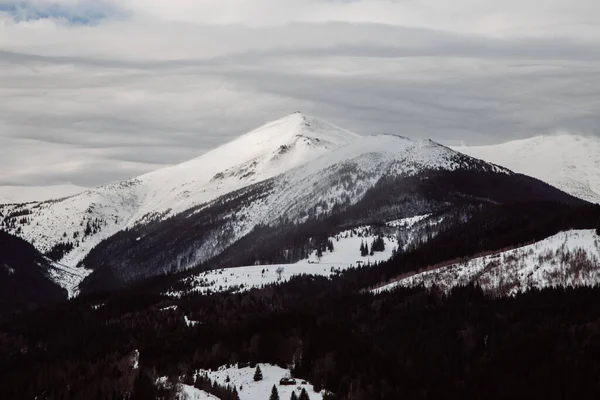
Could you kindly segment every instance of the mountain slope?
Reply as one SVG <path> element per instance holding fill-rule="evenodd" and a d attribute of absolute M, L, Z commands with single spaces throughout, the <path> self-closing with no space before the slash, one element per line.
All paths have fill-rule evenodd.
<path fill-rule="evenodd" d="M 92 248 L 105 239 L 124 229 L 158 218 L 163 219 L 212 200 L 227 193 L 275 176 L 318 157 L 334 149 L 359 138 L 356 134 L 298 112 L 269 123 L 195 159 L 178 165 L 153 172 L 134 179 L 100 187 L 68 198 L 35 203 L 0 206 L 0 226 L 32 243 L 43 253 L 53 253 L 56 260 L 70 267 L 76 266 Z"/>
<path fill-rule="evenodd" d="M 453 147 L 457 151 L 506 167 L 514 171 L 535 177 L 556 187 L 572 195 L 594 203 L 600 203 L 600 140 L 596 138 L 566 134 L 542 136 L 494 145 L 484 146 L 463 146 Z"/>
<path fill-rule="evenodd" d="M 157 220 L 120 232 L 93 249 L 83 263 L 96 271 L 83 283 L 83 291 L 105 290 L 159 274 L 176 272 L 204 264 L 209 268 L 270 263 L 289 263 L 302 259 L 301 253 L 311 238 L 335 234 L 349 227 L 383 222 L 441 211 L 466 204 L 507 203 L 541 200 L 577 204 L 585 203 L 541 182 L 461 154 L 431 141 L 415 141 L 395 135 L 379 135 L 360 138 L 302 166 L 270 179 L 225 195 L 210 203 L 191 209 L 165 220 Z"/>
<path fill-rule="evenodd" d="M 34 308 L 67 299 L 67 292 L 59 287 L 49 276 L 49 270 L 54 268 L 49 260 L 41 255 L 33 246 L 19 238 L 0 230 L 0 319 L 13 313 L 30 310 Z"/>
<path fill-rule="evenodd" d="M 593 286 L 600 284 L 600 237 L 592 230 L 572 230 L 565 231 L 533 244 L 472 259 L 464 262 L 452 264 L 412 275 L 378 289 L 374 292 L 380 292 L 398 287 L 406 287 L 423 285 L 427 287 L 435 285 L 444 290 L 473 283 L 479 285 L 486 291 L 498 295 L 515 294 L 531 288 Z"/>

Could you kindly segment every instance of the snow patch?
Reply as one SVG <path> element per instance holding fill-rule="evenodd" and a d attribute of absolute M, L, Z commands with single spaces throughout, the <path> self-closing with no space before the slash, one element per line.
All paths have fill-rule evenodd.
<path fill-rule="evenodd" d="M 187 316 L 184 315 L 184 320 L 186 324 L 186 326 L 191 327 L 192 327 L 200 323 L 199 321 L 190 320 Z"/>
<path fill-rule="evenodd" d="M 238 368 L 237 366 L 228 368 L 222 367 L 215 371 L 207 370 L 200 370 L 199 373 L 204 375 L 222 386 L 230 385 L 235 386 L 239 393 L 240 400 L 253 400 L 268 399 L 271 393 L 272 387 L 276 385 L 280 399 L 285 400 L 289 399 L 293 391 L 299 396 L 302 389 L 305 389 L 311 400 L 322 400 L 323 392 L 315 392 L 311 384 L 301 379 L 295 379 L 296 385 L 279 385 L 281 378 L 292 376 L 290 371 L 273 365 L 260 363 L 258 365 L 262 371 L 263 379 L 257 382 L 253 379 L 255 368 L 251 367 Z"/>

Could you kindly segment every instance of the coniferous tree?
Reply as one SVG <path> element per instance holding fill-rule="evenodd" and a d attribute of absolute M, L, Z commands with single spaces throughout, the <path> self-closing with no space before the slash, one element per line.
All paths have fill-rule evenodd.
<path fill-rule="evenodd" d="M 364 257 L 365 255 L 365 248 L 364 243 L 365 242 L 361 241 L 360 250 L 360 255 Z"/>
<path fill-rule="evenodd" d="M 254 381 L 261 381 L 263 378 L 262 372 L 259 366 L 258 364 L 255 370 L 254 377 L 253 376 Z"/>
<path fill-rule="evenodd" d="M 300 394 L 299 399 L 300 400 L 310 400 L 310 398 L 305 388 L 303 388 Z"/>
<path fill-rule="evenodd" d="M 269 400 L 280 400 L 279 396 L 278 391 L 275 385 L 273 385 L 271 394 L 269 398 Z"/>
<path fill-rule="evenodd" d="M 295 391 L 292 391 L 292 393 L 290 399 L 291 400 L 298 400 L 298 396 L 296 395 Z"/>
<path fill-rule="evenodd" d="M 599 237 L 600 235 L 600 219 L 598 219 L 596 230 L 596 233 Z"/>

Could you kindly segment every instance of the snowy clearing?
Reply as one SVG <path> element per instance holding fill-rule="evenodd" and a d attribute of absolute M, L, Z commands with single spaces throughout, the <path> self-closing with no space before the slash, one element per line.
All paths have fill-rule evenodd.
<path fill-rule="evenodd" d="M 222 367 L 215 371 L 205 370 L 200 370 L 199 373 L 204 375 L 222 386 L 232 385 L 237 388 L 240 400 L 256 400 L 269 399 L 273 385 L 277 387 L 280 399 L 285 400 L 290 398 L 293 390 L 299 396 L 302 389 L 305 389 L 311 400 L 322 400 L 323 391 L 315 392 L 311 384 L 301 379 L 295 379 L 296 385 L 279 385 L 280 379 L 291 376 L 290 371 L 273 365 L 260 363 L 262 364 L 258 364 L 262 372 L 263 380 L 256 382 L 253 379 L 255 368 L 251 367 L 239 368 L 236 366 L 228 368 Z M 228 377 L 230 382 L 226 382 Z"/>

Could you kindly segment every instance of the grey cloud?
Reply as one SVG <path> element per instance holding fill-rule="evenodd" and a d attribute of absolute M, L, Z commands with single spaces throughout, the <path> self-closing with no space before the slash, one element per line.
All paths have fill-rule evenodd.
<path fill-rule="evenodd" d="M 577 42 L 565 39 L 493 39 L 427 30 L 365 25 L 334 24 L 317 27 L 324 40 L 283 46 L 283 40 L 270 47 L 236 48 L 222 54 L 178 60 L 150 60 L 130 61 L 119 57 L 34 55 L 15 51 L 0 51 L 0 138 L 5 148 L 0 150 L 0 184 L 34 185 L 71 182 L 85 187 L 127 178 L 159 167 L 192 158 L 263 123 L 299 109 L 363 134 L 391 132 L 417 138 L 488 143 L 564 130 L 600 135 L 600 48 L 596 42 Z M 350 40 L 334 40 L 325 33 L 338 29 L 347 36 L 356 35 Z M 272 28 L 267 31 L 285 34 L 286 28 Z M 308 30 L 309 25 L 296 25 L 293 29 Z"/>

